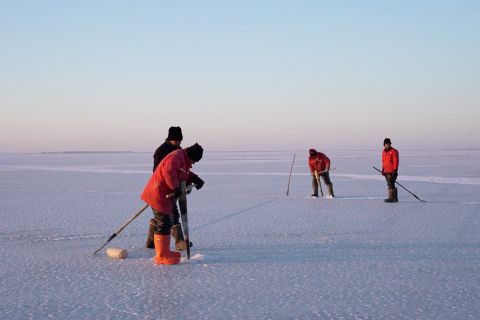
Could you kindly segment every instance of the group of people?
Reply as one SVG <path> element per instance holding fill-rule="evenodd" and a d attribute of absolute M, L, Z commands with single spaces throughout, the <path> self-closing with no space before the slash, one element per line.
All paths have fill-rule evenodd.
<path fill-rule="evenodd" d="M 392 145 L 390 138 L 385 138 L 383 143 L 384 147 L 382 154 L 382 175 L 386 178 L 388 196 L 384 201 L 389 203 L 398 202 L 397 190 L 395 183 L 398 175 L 399 159 L 399 152 Z M 312 148 L 309 151 L 308 163 L 312 177 L 312 188 L 313 190 L 312 197 L 318 197 L 318 193 L 319 185 L 321 191 L 320 178 L 323 178 L 325 184 L 328 190 L 328 197 L 334 197 L 333 189 L 333 185 L 330 179 L 329 173 L 330 169 L 330 159 L 323 153 L 322 153 Z"/>
<path fill-rule="evenodd" d="M 154 154 L 154 159 L 153 174 L 144 189 L 141 195 L 141 199 L 147 203 L 152 209 L 153 213 L 153 218 L 149 220 L 149 225 L 146 243 L 146 247 L 155 249 L 154 263 L 171 265 L 180 263 L 180 251 L 185 250 L 187 245 L 184 238 L 183 232 L 179 220 L 180 215 L 177 204 L 177 200 L 182 192 L 181 187 L 181 182 L 185 180 L 187 184 L 195 185 L 196 189 L 201 189 L 205 182 L 190 170 L 193 164 L 200 161 L 203 155 L 203 148 L 197 143 L 189 147 L 182 149 L 180 145 L 183 139 L 183 135 L 180 127 L 170 127 L 167 138 L 164 143 L 157 148 Z M 175 247 L 177 251 L 170 251 L 170 239 L 171 235 L 175 240 Z M 173 193 L 173 197 L 168 196 Z"/>
<path fill-rule="evenodd" d="M 153 217 L 149 222 L 146 244 L 147 248 L 155 249 L 154 263 L 171 265 L 180 263 L 180 251 L 185 250 L 187 245 L 185 241 L 182 228 L 180 224 L 180 215 L 176 201 L 182 192 L 180 182 L 184 181 L 189 185 L 193 185 L 197 189 L 201 189 L 205 182 L 190 170 L 194 164 L 202 159 L 204 149 L 197 143 L 184 149 L 180 146 L 183 139 L 181 127 L 169 127 L 168 135 L 164 143 L 157 148 L 154 154 L 153 174 L 147 183 L 141 195 L 141 199 L 151 207 L 153 212 Z M 329 175 L 330 167 L 330 159 L 323 153 L 311 148 L 309 152 L 308 163 L 312 177 L 312 197 L 318 197 L 319 186 L 323 196 L 320 180 L 322 179 L 327 187 L 327 197 L 334 197 L 333 186 Z M 390 139 L 386 138 L 384 142 L 384 149 L 382 155 L 382 173 L 386 178 L 388 190 L 388 197 L 385 202 L 397 202 L 398 200 L 395 184 L 398 175 L 399 155 L 397 150 L 392 147 Z M 170 251 L 170 236 L 174 238 L 176 251 Z"/>

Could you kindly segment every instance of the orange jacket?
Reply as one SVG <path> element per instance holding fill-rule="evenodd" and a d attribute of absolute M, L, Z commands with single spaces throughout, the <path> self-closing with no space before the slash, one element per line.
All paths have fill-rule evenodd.
<path fill-rule="evenodd" d="M 179 187 L 181 181 L 187 181 L 192 165 L 190 160 L 188 157 L 186 149 L 179 149 L 168 154 L 159 164 L 153 173 L 150 179 L 146 185 L 140 198 L 157 211 L 168 215 L 172 215 L 172 199 L 165 197 Z"/>
<path fill-rule="evenodd" d="M 309 166 L 311 172 L 317 171 L 321 172 L 322 171 L 326 171 L 330 170 L 330 161 L 328 157 L 324 154 L 320 152 L 316 152 L 318 153 L 314 156 L 309 156 L 308 162 Z"/>
<path fill-rule="evenodd" d="M 399 164 L 399 152 L 395 149 L 392 147 L 389 151 L 383 150 L 382 155 L 382 171 L 385 173 L 391 173 L 396 170 L 398 170 Z"/>

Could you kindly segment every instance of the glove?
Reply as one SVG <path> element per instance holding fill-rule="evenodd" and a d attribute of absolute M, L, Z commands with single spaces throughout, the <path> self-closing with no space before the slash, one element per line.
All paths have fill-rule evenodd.
<path fill-rule="evenodd" d="M 196 189 L 199 190 L 203 187 L 204 183 L 204 181 L 202 179 L 197 176 L 196 176 L 192 179 L 192 183 L 195 184 Z"/>
<path fill-rule="evenodd" d="M 181 195 L 182 195 L 182 191 L 180 186 L 176 188 L 175 187 L 174 193 L 174 197 L 177 198 Z"/>
<path fill-rule="evenodd" d="M 383 167 L 381 173 L 384 177 L 385 175 L 385 173 Z"/>

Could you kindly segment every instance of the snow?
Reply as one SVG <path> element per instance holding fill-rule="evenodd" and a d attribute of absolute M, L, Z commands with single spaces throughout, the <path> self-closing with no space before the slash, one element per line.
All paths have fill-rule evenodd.
<path fill-rule="evenodd" d="M 44 318 L 63 319 L 419 319 L 477 319 L 480 310 L 480 150 L 400 150 L 399 182 L 427 202 L 423 204 L 399 187 L 399 204 L 384 204 L 386 182 L 371 168 L 379 165 L 380 151 L 325 150 L 336 169 L 331 174 L 336 198 L 310 199 L 310 179 L 306 163 L 306 153 L 297 152 L 290 188 L 290 196 L 285 195 L 293 152 L 205 152 L 204 158 L 192 169 L 206 181 L 204 188 L 189 195 L 189 224 L 193 243 L 192 258 L 176 266 L 155 266 L 152 261 L 153 250 L 144 248 L 145 235 L 151 213 L 148 209 L 107 246 L 128 249 L 128 258 L 122 260 L 107 258 L 104 250 L 95 257 L 91 254 L 143 206 L 138 197 L 151 173 L 152 155 L 148 153 L 103 154 L 0 154 L 0 297 L 0 319 Z"/>

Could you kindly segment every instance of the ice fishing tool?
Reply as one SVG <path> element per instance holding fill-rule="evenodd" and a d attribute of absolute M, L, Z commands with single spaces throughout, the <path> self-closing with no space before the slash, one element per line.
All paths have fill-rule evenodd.
<path fill-rule="evenodd" d="M 416 195 L 410 191 L 401 184 L 399 182 L 395 181 L 395 183 L 401 187 L 406 191 L 416 198 L 418 200 L 422 202 L 426 202 L 426 201 L 421 199 Z M 374 166 L 373 167 L 374 169 L 381 173 L 383 172 Z"/>
<path fill-rule="evenodd" d="M 192 190 L 195 186 L 195 184 L 191 184 L 187 186 L 186 187 L 186 194 L 190 194 Z M 174 196 L 175 196 L 175 192 L 173 192 L 171 193 L 166 195 L 166 198 L 170 198 Z"/>
<path fill-rule="evenodd" d="M 110 236 L 108 240 L 98 249 L 92 254 L 95 255 L 100 251 L 112 240 L 122 231 L 135 219 L 148 207 L 150 206 L 147 204 L 140 210 L 129 220 L 120 228 L 114 233 Z"/>
<path fill-rule="evenodd" d="M 294 154 L 290 170 L 288 182 L 287 187 L 286 194 L 287 198 L 289 195 L 289 191 L 291 176 L 292 172 L 295 159 L 296 155 L 297 154 Z"/>
<path fill-rule="evenodd" d="M 322 198 L 324 194 L 323 193 L 321 182 L 320 176 L 320 172 L 316 170 L 315 169 L 314 174 L 316 179 L 321 193 Z M 326 171 L 321 171 L 324 172 Z"/>
<path fill-rule="evenodd" d="M 182 192 L 178 199 L 179 203 L 180 214 L 184 236 L 184 238 L 186 245 L 187 259 L 190 259 L 190 250 L 189 229 L 188 223 L 187 206 L 187 195 L 188 191 L 187 189 L 186 182 L 181 182 L 181 190 Z"/>
<path fill-rule="evenodd" d="M 322 174 L 323 173 L 332 171 L 336 169 L 336 167 L 332 168 L 328 169 L 330 170 L 316 171 L 319 173 L 317 174 Z"/>
<path fill-rule="evenodd" d="M 191 184 L 187 186 L 185 181 L 182 181 L 180 184 L 181 193 L 178 198 L 179 205 L 180 211 L 181 224 L 183 232 L 186 245 L 187 259 L 190 259 L 190 246 L 191 248 L 189 237 L 188 217 L 187 212 L 187 199 L 186 195 L 191 193 L 192 189 L 197 185 Z M 175 196 L 175 192 L 168 194 L 165 196 L 168 198 Z"/>

